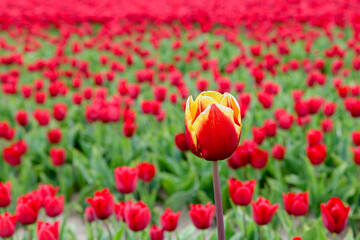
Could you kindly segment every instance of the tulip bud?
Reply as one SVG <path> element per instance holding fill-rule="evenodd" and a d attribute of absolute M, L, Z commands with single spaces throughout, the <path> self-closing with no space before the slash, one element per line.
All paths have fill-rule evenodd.
<path fill-rule="evenodd" d="M 348 216 L 350 209 L 350 207 L 346 207 L 344 204 L 340 199 L 336 197 L 332 197 L 326 204 L 322 203 L 320 204 L 322 220 L 324 225 L 328 230 L 331 233 L 335 233 L 339 234 L 343 231 L 347 224 L 348 220 Z"/>
<path fill-rule="evenodd" d="M 256 182 L 256 180 L 253 180 L 242 182 L 233 178 L 228 179 L 229 190 L 229 194 L 231 198 L 235 205 L 246 206 L 250 204 L 253 194 Z"/>
<path fill-rule="evenodd" d="M 151 214 L 149 209 L 146 204 L 141 201 L 137 203 L 128 202 L 125 207 L 124 211 L 125 221 L 130 229 L 135 232 L 144 230 L 150 222 L 151 218 Z"/>
<path fill-rule="evenodd" d="M 87 202 L 92 206 L 96 214 L 97 219 L 102 220 L 106 219 L 113 214 L 114 210 L 114 202 L 113 197 L 110 192 L 109 189 L 106 188 L 101 191 L 99 191 L 95 192 L 95 194 L 93 198 L 87 198 Z"/>
<path fill-rule="evenodd" d="M 279 207 L 279 205 L 277 204 L 271 205 L 270 201 L 262 197 L 259 197 L 257 201 L 257 202 L 252 201 L 253 217 L 255 222 L 259 225 L 264 225 L 268 224 L 271 220 L 273 216 Z"/>
<path fill-rule="evenodd" d="M 131 193 L 135 191 L 137 187 L 138 177 L 139 172 L 138 168 L 133 168 L 125 166 L 121 167 L 119 167 L 114 170 L 115 181 L 117 190 L 121 193 L 126 194 Z"/>
<path fill-rule="evenodd" d="M 185 114 L 185 132 L 188 145 L 192 152 L 199 157 L 212 161 L 222 160 L 228 158 L 236 149 L 240 140 L 241 126 L 241 118 L 239 106 L 236 100 L 232 95 L 225 93 L 224 95 L 214 91 L 208 91 L 200 94 L 195 100 L 195 102 L 191 96 L 187 99 Z"/>
<path fill-rule="evenodd" d="M 190 204 L 190 208 L 189 213 L 191 220 L 195 227 L 202 230 L 202 229 L 206 229 L 210 227 L 213 221 L 215 210 L 215 206 L 210 203 L 210 202 L 205 205 L 197 204 Z"/>
<path fill-rule="evenodd" d="M 3 238 L 9 238 L 13 236 L 16 230 L 17 217 L 15 214 L 14 216 L 6 212 L 2 215 L 0 213 L 0 237 Z"/>
<path fill-rule="evenodd" d="M 301 216 L 305 215 L 308 211 L 309 205 L 309 194 L 310 193 L 307 192 L 303 193 L 293 193 L 283 194 L 284 207 L 288 214 L 296 216 Z"/>
<path fill-rule="evenodd" d="M 40 221 L 39 221 L 37 225 L 37 239 L 40 240 L 47 240 L 51 239 L 52 240 L 59 240 L 59 222 L 57 221 L 53 223 L 48 223 Z"/>
<path fill-rule="evenodd" d="M 178 223 L 178 220 L 181 214 L 181 212 L 174 213 L 171 209 L 167 208 L 163 214 L 160 218 L 161 219 L 161 223 L 163 230 L 170 232 L 174 231 L 177 227 Z"/>

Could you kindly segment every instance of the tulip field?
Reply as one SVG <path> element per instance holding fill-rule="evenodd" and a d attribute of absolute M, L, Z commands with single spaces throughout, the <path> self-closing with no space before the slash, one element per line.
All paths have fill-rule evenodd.
<path fill-rule="evenodd" d="M 247 240 L 360 240 L 360 24 L 359 1 L 329 0 L 208 1 L 200 0 L 123 1 L 109 0 L 100 1 L 2 0 L 0 7 L 0 239 L 23 240 Z"/>

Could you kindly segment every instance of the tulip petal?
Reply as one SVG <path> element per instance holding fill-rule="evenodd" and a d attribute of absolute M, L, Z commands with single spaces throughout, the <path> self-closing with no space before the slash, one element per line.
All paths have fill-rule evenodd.
<path fill-rule="evenodd" d="M 212 104 L 205 109 L 195 121 L 192 127 L 198 139 L 197 144 L 201 143 L 203 146 L 197 146 L 200 152 L 202 157 L 207 160 L 222 160 L 228 157 L 235 151 L 240 139 L 240 135 L 241 127 L 235 124 L 233 118 L 233 110 L 229 108 L 223 106 L 219 104 Z"/>
<path fill-rule="evenodd" d="M 228 93 L 225 93 L 223 96 L 223 97 L 220 102 L 220 104 L 226 107 L 228 107 L 232 109 L 233 111 L 233 115 L 235 123 L 239 126 L 241 126 L 241 114 L 240 107 L 238 104 L 238 103 L 232 95 Z"/>

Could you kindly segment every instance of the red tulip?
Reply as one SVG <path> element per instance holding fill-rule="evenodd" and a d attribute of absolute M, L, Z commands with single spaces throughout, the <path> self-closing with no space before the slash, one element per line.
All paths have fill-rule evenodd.
<path fill-rule="evenodd" d="M 228 160 L 228 163 L 230 167 L 236 169 L 240 167 L 246 166 L 247 164 L 251 162 L 251 156 L 254 151 L 257 147 L 257 145 L 254 141 L 250 140 L 244 140 L 242 144 L 238 147 L 237 148 L 233 154 Z"/>
<path fill-rule="evenodd" d="M 47 136 L 49 143 L 54 144 L 59 143 L 61 141 L 62 135 L 61 130 L 57 128 L 53 128 L 55 129 L 51 129 L 47 132 Z"/>
<path fill-rule="evenodd" d="M 346 207 L 343 202 L 339 198 L 333 197 L 326 203 L 327 204 L 323 203 L 320 204 L 322 220 L 324 225 L 328 230 L 329 232 L 334 233 L 340 234 L 343 231 L 347 224 L 348 220 L 348 216 L 350 209 L 350 207 Z"/>
<path fill-rule="evenodd" d="M 237 147 L 240 139 L 241 125 L 240 109 L 238 103 L 232 95 L 225 93 L 224 95 L 214 91 L 208 91 L 200 94 L 195 101 L 190 96 L 187 101 L 185 115 L 185 132 L 188 145 L 191 151 L 196 155 L 207 160 L 213 161 L 226 159 L 233 154 Z"/>
<path fill-rule="evenodd" d="M 261 104 L 263 108 L 268 109 L 272 106 L 273 102 L 273 96 L 265 92 L 259 92 L 257 96 L 259 101 Z"/>
<path fill-rule="evenodd" d="M 32 192 L 18 198 L 15 211 L 18 218 L 18 222 L 19 222 L 23 225 L 27 225 L 35 223 L 38 217 L 38 215 L 41 205 L 41 201 L 36 192 Z"/>
<path fill-rule="evenodd" d="M 166 99 L 167 89 L 167 87 L 163 86 L 158 86 L 154 88 L 154 96 L 157 101 L 162 102 Z"/>
<path fill-rule="evenodd" d="M 65 163 L 66 159 L 66 153 L 65 149 L 61 148 L 57 148 L 54 147 L 50 148 L 50 159 L 53 165 L 56 166 L 61 166 Z"/>
<path fill-rule="evenodd" d="M 310 129 L 307 133 L 307 142 L 310 147 L 318 145 L 322 142 L 323 138 L 323 135 L 321 131 L 319 130 L 314 129 Z"/>
<path fill-rule="evenodd" d="M 286 151 L 286 147 L 283 146 L 278 144 L 275 144 L 272 149 L 272 154 L 273 158 L 277 159 L 278 160 L 283 160 L 284 158 L 285 153 Z"/>
<path fill-rule="evenodd" d="M 352 140 L 355 145 L 360 146 L 360 131 L 354 131 L 352 134 Z"/>
<path fill-rule="evenodd" d="M 150 222 L 151 218 L 151 214 L 149 209 L 146 204 L 141 201 L 137 203 L 128 202 L 125 207 L 124 213 L 125 219 L 125 221 L 130 229 L 135 232 L 144 230 L 148 225 Z"/>
<path fill-rule="evenodd" d="M 67 114 L 67 106 L 63 103 L 56 103 L 53 107 L 53 114 L 54 118 L 58 121 L 60 121 L 64 120 Z"/>
<path fill-rule="evenodd" d="M 126 194 L 134 192 L 136 190 L 137 186 L 139 171 L 139 169 L 125 166 L 121 167 L 119 167 L 114 170 L 115 182 L 117 190 L 121 193 Z"/>
<path fill-rule="evenodd" d="M 143 162 L 137 165 L 138 172 L 139 170 L 138 175 L 141 180 L 145 182 L 151 182 L 154 177 L 156 173 L 156 169 L 154 164 L 146 162 Z"/>
<path fill-rule="evenodd" d="M 302 216 L 307 214 L 309 206 L 309 194 L 310 193 L 307 192 L 303 193 L 289 193 L 287 194 L 283 193 L 283 195 L 284 207 L 288 214 L 298 216 Z"/>
<path fill-rule="evenodd" d="M 64 196 L 54 197 L 56 196 L 50 196 L 46 197 L 43 203 L 44 208 L 47 215 L 47 216 L 51 217 L 55 217 L 59 215 L 63 212 L 64 204 Z"/>
<path fill-rule="evenodd" d="M 39 221 L 37 225 L 37 236 L 38 240 L 58 240 L 59 238 L 59 222 L 57 221 L 53 223 L 48 223 L 40 221 Z"/>
<path fill-rule="evenodd" d="M 184 152 L 185 151 L 189 150 L 189 148 L 187 144 L 186 139 L 185 133 L 181 133 L 183 132 L 179 133 L 175 136 L 175 143 L 177 147 L 179 150 Z"/>
<path fill-rule="evenodd" d="M 10 205 L 11 201 L 11 186 L 12 186 L 10 181 L 5 183 L 0 182 L 0 207 L 3 208 L 8 207 Z"/>
<path fill-rule="evenodd" d="M 313 165 L 318 165 L 324 162 L 325 158 L 326 158 L 327 152 L 326 145 L 322 144 L 318 144 L 320 145 L 311 146 L 313 147 L 309 146 L 306 149 L 306 151 L 307 155 L 310 161 Z"/>
<path fill-rule="evenodd" d="M 114 210 L 114 202 L 113 197 L 110 192 L 109 189 L 106 188 L 101 191 L 99 191 L 95 192 L 95 194 L 93 198 L 87 198 L 87 202 L 92 206 L 95 211 L 97 219 L 103 220 L 106 219 L 113 214 Z"/>
<path fill-rule="evenodd" d="M 253 140 L 258 144 L 260 145 L 265 139 L 266 135 L 264 129 L 265 128 L 259 127 L 252 127 Z"/>
<path fill-rule="evenodd" d="M 53 185 L 47 184 L 40 184 L 40 185 L 37 192 L 43 205 L 46 198 L 49 197 L 55 197 L 55 196 L 59 190 L 59 187 L 54 187 Z"/>
<path fill-rule="evenodd" d="M 336 110 L 336 105 L 337 107 L 336 103 L 330 102 L 328 102 L 324 104 L 324 108 L 323 111 L 325 115 L 329 117 L 333 115 L 334 114 Z"/>
<path fill-rule="evenodd" d="M 210 203 L 210 202 L 205 205 L 197 204 L 190 204 L 190 209 L 189 213 L 192 223 L 194 224 L 196 228 L 201 229 L 206 229 L 210 227 L 213 221 L 215 210 L 215 206 Z"/>
<path fill-rule="evenodd" d="M 16 230 L 17 217 L 15 214 L 14 216 L 6 212 L 2 215 L 0 213 L 0 237 L 3 238 L 9 238 L 13 236 Z"/>
<path fill-rule="evenodd" d="M 161 219 L 161 223 L 163 230 L 170 232 L 174 231 L 177 227 L 178 223 L 178 220 L 181 214 L 181 212 L 174 213 L 171 209 L 167 208 L 163 214 L 160 218 Z"/>
<path fill-rule="evenodd" d="M 271 119 L 269 119 L 265 121 L 263 126 L 266 136 L 270 137 L 274 137 L 276 135 L 277 131 L 277 126 L 275 121 Z"/>
<path fill-rule="evenodd" d="M 95 221 L 96 217 L 96 214 L 94 208 L 92 206 L 88 206 L 88 208 L 87 206 L 84 213 L 86 221 L 90 223 L 94 221 Z"/>
<path fill-rule="evenodd" d="M 28 115 L 26 111 L 22 110 L 18 110 L 15 116 L 16 122 L 21 126 L 25 126 L 27 125 L 29 120 L 28 119 Z"/>
<path fill-rule="evenodd" d="M 137 126 L 136 125 L 133 121 L 131 121 L 127 120 L 123 125 L 123 130 L 122 128 L 124 136 L 129 138 L 132 137 L 135 131 Z"/>
<path fill-rule="evenodd" d="M 265 167 L 268 161 L 268 154 L 266 151 L 256 148 L 251 154 L 251 160 L 250 162 L 253 168 L 257 169 L 261 169 Z"/>
<path fill-rule="evenodd" d="M 50 115 L 49 110 L 47 110 L 35 109 L 33 113 L 34 118 L 35 118 L 40 126 L 45 126 L 49 124 L 50 119 Z"/>
<path fill-rule="evenodd" d="M 228 179 L 229 190 L 229 194 L 231 198 L 235 205 L 245 206 L 249 204 L 250 204 L 253 194 L 256 182 L 256 180 L 253 180 L 242 182 L 233 178 Z"/>
<path fill-rule="evenodd" d="M 358 147 L 353 148 L 353 160 L 355 164 L 360 165 L 360 146 L 356 146 Z"/>
<path fill-rule="evenodd" d="M 268 224 L 271 220 L 273 216 L 279 207 L 279 205 L 277 204 L 271 205 L 270 201 L 262 197 L 259 197 L 257 201 L 257 202 L 252 201 L 253 217 L 255 222 L 259 225 L 264 225 Z"/>
<path fill-rule="evenodd" d="M 163 240 L 164 238 L 164 231 L 161 227 L 160 229 L 155 225 L 153 225 L 150 229 L 149 236 L 150 234 L 150 240 Z"/>
<path fill-rule="evenodd" d="M 331 118 L 328 118 L 324 119 L 322 122 L 321 120 L 321 125 L 323 132 L 328 133 L 326 132 L 330 132 L 332 131 L 334 126 L 333 127 L 333 122 Z"/>
<path fill-rule="evenodd" d="M 117 204 L 115 204 L 115 216 L 118 222 L 119 220 L 120 222 L 120 220 L 124 222 L 125 220 L 124 212 L 126 204 L 124 201 L 121 201 Z"/>

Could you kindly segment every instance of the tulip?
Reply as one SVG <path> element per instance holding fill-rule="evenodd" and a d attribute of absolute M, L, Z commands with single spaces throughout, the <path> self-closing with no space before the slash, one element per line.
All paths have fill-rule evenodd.
<path fill-rule="evenodd" d="M 117 190 L 121 193 L 126 194 L 134 192 L 136 190 L 137 186 L 138 179 L 139 169 L 125 166 L 121 167 L 119 167 L 114 170 L 115 182 Z"/>
<path fill-rule="evenodd" d="M 277 131 L 277 126 L 275 121 L 271 119 L 269 119 L 265 121 L 263 126 L 266 136 L 270 137 L 274 137 L 276 135 Z"/>
<path fill-rule="evenodd" d="M 53 147 L 50 150 L 50 157 L 51 161 L 54 166 L 60 166 L 64 164 L 66 160 L 66 154 L 65 149 L 61 148 L 57 148 Z"/>
<path fill-rule="evenodd" d="M 318 145 L 317 145 L 310 147 L 310 146 L 306 148 L 306 152 L 308 157 L 310 161 L 313 165 L 318 165 L 324 162 L 326 157 L 327 153 L 326 145 L 322 144 Z"/>
<path fill-rule="evenodd" d="M 119 220 L 120 222 L 120 220 L 124 222 L 125 220 L 124 212 L 126 204 L 124 201 L 122 201 L 117 204 L 115 204 L 115 216 L 118 222 Z"/>
<path fill-rule="evenodd" d="M 28 114 L 27 112 L 23 110 L 19 110 L 19 112 L 18 110 L 15 116 L 16 121 L 19 125 L 24 127 L 25 126 L 27 125 L 29 120 L 28 119 Z"/>
<path fill-rule="evenodd" d="M 185 114 L 185 132 L 188 145 L 190 149 L 196 156 L 212 161 L 222 160 L 228 158 L 235 151 L 240 139 L 241 127 L 241 119 L 239 106 L 235 98 L 231 95 L 227 93 L 223 94 L 213 91 L 208 91 L 200 94 L 195 100 L 195 102 L 191 96 L 187 99 Z"/>
<path fill-rule="evenodd" d="M 59 190 L 59 187 L 55 187 L 52 185 L 48 184 L 40 184 L 40 185 L 37 192 L 40 199 L 43 205 L 46 198 L 49 197 L 55 197 L 55 196 Z"/>
<path fill-rule="evenodd" d="M 327 133 L 332 131 L 334 126 L 333 127 L 333 122 L 331 118 L 328 118 L 324 119 L 322 122 L 321 120 L 321 125 L 323 132 Z"/>
<path fill-rule="evenodd" d="M 150 222 L 151 218 L 151 214 L 149 209 L 146 204 L 141 201 L 137 203 L 128 202 L 125 207 L 124 211 L 125 221 L 130 229 L 135 232 L 144 230 Z"/>
<path fill-rule="evenodd" d="M 46 197 L 43 203 L 44 208 L 47 215 L 47 216 L 51 217 L 55 217 L 59 215 L 63 212 L 64 204 L 64 196 L 54 197 L 56 196 L 50 196 Z"/>
<path fill-rule="evenodd" d="M 59 143 L 61 141 L 62 135 L 61 130 L 57 128 L 53 128 L 55 129 L 51 129 L 47 132 L 47 136 L 49 143 L 54 144 Z"/>
<path fill-rule="evenodd" d="M 150 229 L 149 236 L 150 234 L 150 240 L 163 240 L 164 238 L 164 231 L 161 227 L 160 229 L 155 225 L 153 225 Z"/>
<path fill-rule="evenodd" d="M 114 210 L 114 202 L 113 197 L 110 192 L 109 189 L 106 188 L 101 191 L 99 191 L 95 192 L 95 194 L 93 198 L 87 198 L 87 202 L 92 206 L 95 211 L 97 219 L 103 220 L 106 219 L 113 214 Z"/>
<path fill-rule="evenodd" d="M 90 223 L 94 221 L 95 221 L 96 217 L 96 214 L 94 208 L 91 206 L 87 206 L 89 207 L 86 207 L 84 214 L 86 221 Z"/>
<path fill-rule="evenodd" d="M 256 148 L 251 154 L 251 160 L 250 162 L 253 168 L 257 169 L 261 169 L 265 167 L 268 161 L 268 153 L 265 151 L 258 148 Z"/>
<path fill-rule="evenodd" d="M 35 223 L 38 217 L 38 215 L 41 205 L 41 201 L 38 196 L 37 192 L 32 192 L 18 198 L 15 211 L 18 218 L 18 222 L 19 222 L 24 225 L 29 225 Z"/>
<path fill-rule="evenodd" d="M 309 194 L 310 193 L 307 192 L 303 193 L 293 193 L 283 194 L 284 207 L 288 214 L 296 216 L 302 216 L 307 214 L 309 206 Z"/>
<path fill-rule="evenodd" d="M 53 223 L 48 223 L 40 221 L 39 221 L 37 225 L 37 239 L 40 240 L 58 240 L 59 238 L 59 222 L 57 221 Z"/>
<path fill-rule="evenodd" d="M 360 146 L 356 146 L 358 147 L 353 148 L 353 160 L 356 165 L 360 165 Z M 0 200 L 1 202 L 1 198 Z"/>
<path fill-rule="evenodd" d="M 283 146 L 278 144 L 275 144 L 272 149 L 272 154 L 273 158 L 277 159 L 278 160 L 283 160 L 284 158 L 285 153 L 286 151 L 286 147 Z"/>
<path fill-rule="evenodd" d="M 138 175 L 141 180 L 145 182 L 151 182 L 154 177 L 156 173 L 156 169 L 154 164 L 146 162 L 143 162 L 137 165 L 138 172 Z"/>
<path fill-rule="evenodd" d="M 161 223 L 163 230 L 170 232 L 174 231 L 177 227 L 178 223 L 178 220 L 181 214 L 181 212 L 174 213 L 171 209 L 167 208 L 163 214 L 160 218 L 161 219 Z"/>
<path fill-rule="evenodd" d="M 348 220 L 348 216 L 350 209 L 350 207 L 346 207 L 344 204 L 340 199 L 336 197 L 332 197 L 326 204 L 322 203 L 320 204 L 322 220 L 324 225 L 328 230 L 329 232 L 334 233 L 340 234 L 343 231 L 347 224 Z"/>
<path fill-rule="evenodd" d="M 244 140 L 242 144 L 238 147 L 231 157 L 228 159 L 228 163 L 232 168 L 236 169 L 240 167 L 244 167 L 245 166 L 251 162 L 251 156 L 254 151 L 257 147 L 257 145 L 254 141 L 248 140 Z"/>
<path fill-rule="evenodd" d="M 201 229 L 206 229 L 210 227 L 213 221 L 215 210 L 215 206 L 210 203 L 210 202 L 205 205 L 197 204 L 190 204 L 190 209 L 189 213 L 192 223 L 194 224 L 196 228 Z"/>
<path fill-rule="evenodd" d="M 260 145 L 265 139 L 266 136 L 265 133 L 264 129 L 262 127 L 256 128 L 258 127 L 252 127 L 253 140 L 258 144 Z"/>
<path fill-rule="evenodd" d="M 189 150 L 189 147 L 188 147 L 185 134 L 181 132 L 182 133 L 178 133 L 175 137 L 175 143 L 178 149 L 183 152 Z"/>
<path fill-rule="evenodd" d="M 9 206 L 11 202 L 11 182 L 8 182 L 4 183 L 0 182 L 0 208 L 5 208 Z"/>
<path fill-rule="evenodd" d="M 352 138 L 353 144 L 358 145 L 356 146 L 360 146 L 360 131 L 354 131 L 352 134 Z"/>
<path fill-rule="evenodd" d="M 6 212 L 2 216 L 0 213 L 0 237 L 3 238 L 9 238 L 13 236 L 16 230 L 17 217 L 15 214 L 14 216 Z"/>
<path fill-rule="evenodd" d="M 307 142 L 310 147 L 312 147 L 318 145 L 322 142 L 323 138 L 323 135 L 321 131 L 320 130 L 310 129 L 307 133 Z"/>
<path fill-rule="evenodd" d="M 255 222 L 259 225 L 264 225 L 268 224 L 271 220 L 273 216 L 279 207 L 279 205 L 277 204 L 271 205 L 270 201 L 260 196 L 256 202 L 253 201 L 252 203 L 253 217 Z"/>
<path fill-rule="evenodd" d="M 253 194 L 256 182 L 256 180 L 253 180 L 242 182 L 233 178 L 228 179 L 229 190 L 229 194 L 231 198 L 235 205 L 243 206 L 247 206 L 251 201 Z"/>
<path fill-rule="evenodd" d="M 123 130 L 122 128 L 124 136 L 130 138 L 132 137 L 135 131 L 137 126 L 136 125 L 134 122 L 130 121 L 126 121 L 123 125 Z"/>

